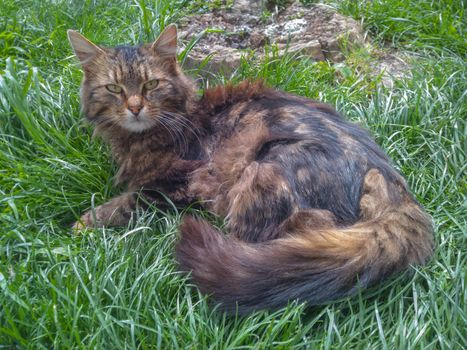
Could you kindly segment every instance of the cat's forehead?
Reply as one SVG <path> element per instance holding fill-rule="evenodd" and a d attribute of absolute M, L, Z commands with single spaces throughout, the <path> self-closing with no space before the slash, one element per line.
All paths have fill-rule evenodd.
<path fill-rule="evenodd" d="M 112 61 L 117 62 L 121 64 L 135 65 L 149 64 L 155 62 L 156 58 L 148 52 L 147 48 L 140 46 L 117 46 L 111 50 L 111 55 Z"/>
<path fill-rule="evenodd" d="M 145 80 L 157 78 L 165 74 L 161 59 L 145 46 L 119 46 L 108 50 L 108 60 L 110 65 L 109 74 L 113 79 L 119 83 L 131 84 L 132 83 L 139 83 Z"/>

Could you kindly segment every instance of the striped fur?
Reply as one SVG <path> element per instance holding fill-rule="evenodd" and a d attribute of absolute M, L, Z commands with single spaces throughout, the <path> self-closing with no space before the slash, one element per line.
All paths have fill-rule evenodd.
<path fill-rule="evenodd" d="M 204 293 L 212 294 L 215 299 L 222 303 L 223 310 L 245 314 L 258 309 L 275 309 L 284 305 L 290 300 L 298 299 L 313 304 L 320 304 L 353 294 L 360 288 L 370 286 L 414 265 L 424 264 L 431 255 L 433 243 L 432 239 L 433 231 L 430 218 L 406 193 L 396 200 L 389 200 L 388 186 L 382 175 L 376 170 L 370 170 L 365 178 L 364 195 L 360 203 L 362 208 L 360 221 L 348 227 L 323 227 L 316 225 L 316 216 L 306 212 L 298 212 L 293 221 L 283 226 L 280 238 L 259 243 L 250 243 L 224 235 L 206 221 L 187 217 L 181 225 L 182 237 L 177 246 L 177 256 L 183 269 L 190 271 L 194 281 Z"/>

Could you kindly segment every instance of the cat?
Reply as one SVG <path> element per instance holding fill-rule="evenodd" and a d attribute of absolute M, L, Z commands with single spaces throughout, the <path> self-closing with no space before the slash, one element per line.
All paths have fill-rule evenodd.
<path fill-rule="evenodd" d="M 391 165 L 389 159 L 363 128 L 347 121 L 329 105 L 269 88 L 259 81 L 225 85 L 205 90 L 200 97 L 193 82 L 182 71 L 177 62 L 177 27 L 170 24 L 152 44 L 108 48 L 97 46 L 75 31 L 68 31 L 69 41 L 84 70 L 81 94 L 82 109 L 87 120 L 95 125 L 95 132 L 110 144 L 112 154 L 118 166 L 117 182 L 126 184 L 127 192 L 86 213 L 74 225 L 75 230 L 93 227 L 129 224 L 136 207 L 151 203 L 163 207 L 167 197 L 179 207 L 199 202 L 208 210 L 225 219 L 227 236 L 204 219 L 185 216 L 180 226 L 180 238 L 176 245 L 176 255 L 181 271 L 191 272 L 191 278 L 202 292 L 210 294 L 225 311 L 246 314 L 256 310 L 279 308 L 296 299 L 313 304 L 321 304 L 354 294 L 360 288 L 373 285 L 415 265 L 424 264 L 432 254 L 434 233 L 431 219 L 410 193 L 404 179 Z"/>

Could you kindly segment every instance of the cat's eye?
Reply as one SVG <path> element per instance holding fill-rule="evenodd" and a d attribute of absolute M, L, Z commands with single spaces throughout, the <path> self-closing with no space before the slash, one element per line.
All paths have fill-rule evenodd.
<path fill-rule="evenodd" d="M 123 91 L 122 87 L 119 86 L 114 84 L 107 84 L 106 87 L 107 90 L 113 93 L 115 93 L 117 94 L 122 92 Z"/>
<path fill-rule="evenodd" d="M 155 79 L 149 81 L 144 84 L 144 88 L 147 90 L 151 90 L 157 87 L 159 83 L 159 80 Z"/>

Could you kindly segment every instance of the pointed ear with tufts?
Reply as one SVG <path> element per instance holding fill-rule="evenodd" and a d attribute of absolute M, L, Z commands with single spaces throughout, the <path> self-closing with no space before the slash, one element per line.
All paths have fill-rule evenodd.
<path fill-rule="evenodd" d="M 94 44 L 79 33 L 73 30 L 68 30 L 67 32 L 69 41 L 73 49 L 75 54 L 78 58 L 83 66 L 89 63 L 99 54 L 105 54 L 104 50 Z"/>
<path fill-rule="evenodd" d="M 167 26 L 157 39 L 152 45 L 151 47 L 158 56 L 166 58 L 176 58 L 177 50 L 177 27 L 175 24 L 171 24 Z"/>

